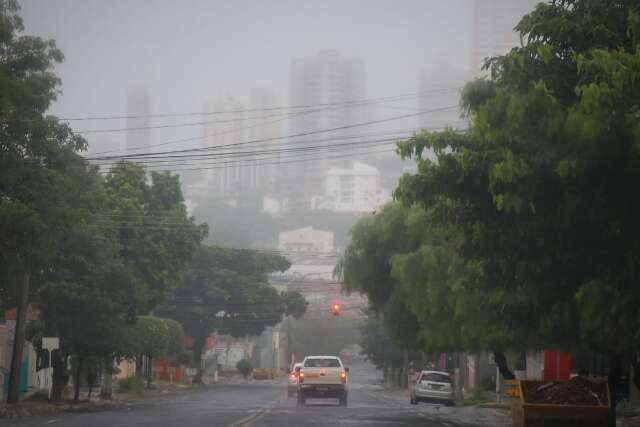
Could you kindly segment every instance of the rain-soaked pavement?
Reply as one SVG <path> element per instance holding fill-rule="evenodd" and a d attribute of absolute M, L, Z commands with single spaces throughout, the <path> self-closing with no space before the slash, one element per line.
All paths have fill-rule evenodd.
<path fill-rule="evenodd" d="M 499 425 L 496 420 L 488 419 L 485 424 L 472 414 L 464 416 L 465 408 L 449 408 L 432 405 L 411 406 L 402 394 L 386 393 L 380 385 L 380 372 L 367 363 L 359 363 L 351 366 L 349 401 L 348 407 L 337 406 L 337 401 L 309 400 L 306 407 L 297 407 L 295 397 L 287 397 L 286 384 L 280 381 L 254 382 L 235 384 L 218 384 L 207 388 L 183 391 L 167 396 L 143 400 L 128 407 L 101 412 L 60 414 L 53 416 L 20 419 L 4 422 L 8 425 L 19 427 L 35 426 L 104 427 L 122 426 L 131 427 L 184 427 L 217 426 L 232 427 L 265 426 L 281 427 L 290 426 L 400 426 L 453 427 L 471 425 Z"/>

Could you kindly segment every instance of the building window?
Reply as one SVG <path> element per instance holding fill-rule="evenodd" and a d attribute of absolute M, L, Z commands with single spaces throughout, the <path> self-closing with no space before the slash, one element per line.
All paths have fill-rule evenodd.
<path fill-rule="evenodd" d="M 340 176 L 340 202 L 346 204 L 353 204 L 354 177 L 352 176 Z"/>

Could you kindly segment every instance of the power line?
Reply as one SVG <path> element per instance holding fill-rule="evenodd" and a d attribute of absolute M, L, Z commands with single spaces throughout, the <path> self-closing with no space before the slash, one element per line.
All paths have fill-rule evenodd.
<path fill-rule="evenodd" d="M 384 150 L 377 150 L 364 153 L 359 153 L 351 154 L 345 153 L 341 155 L 333 156 L 314 157 L 308 158 L 298 159 L 290 161 L 260 162 L 253 165 L 249 164 L 243 164 L 237 165 L 238 168 L 249 167 L 260 167 L 269 165 L 286 164 L 298 163 L 321 160 L 328 159 L 342 159 L 346 157 L 363 156 L 374 154 L 389 153 L 389 149 Z M 172 169 L 164 169 L 164 171 L 176 172 L 195 171 L 224 169 L 229 166 L 216 166 L 214 167 L 194 168 Z M 110 171 L 100 171 L 100 173 L 109 173 Z"/>
<path fill-rule="evenodd" d="M 408 99 L 405 94 L 400 97 L 395 96 L 365 101 L 356 101 L 337 104 L 330 104 L 328 108 L 319 108 L 311 110 L 307 110 L 298 112 L 282 113 L 268 115 L 249 117 L 239 117 L 231 119 L 182 123 L 157 125 L 152 125 L 133 127 L 98 129 L 92 129 L 75 131 L 75 133 L 80 134 L 112 133 L 155 129 L 174 128 L 188 127 L 215 124 L 241 122 L 247 120 L 254 120 L 278 117 L 286 117 L 306 114 L 310 114 L 335 108 L 351 108 L 366 107 L 378 103 L 399 101 Z M 203 112 L 201 115 L 205 115 Z"/>
<path fill-rule="evenodd" d="M 217 146 L 213 146 L 191 149 L 174 150 L 159 152 L 153 152 L 118 156 L 84 157 L 88 160 L 130 159 L 143 158 L 150 156 L 194 152 L 198 152 L 216 150 L 229 147 L 271 141 L 280 140 L 331 132 L 382 123 L 414 117 L 435 112 L 447 111 L 459 107 L 456 105 L 438 108 L 425 110 L 414 113 L 394 116 L 383 119 L 369 121 L 352 124 L 325 129 L 321 129 L 289 135 L 276 137 L 265 138 L 248 141 Z M 198 139 L 203 139 L 207 136 L 205 136 Z"/>
<path fill-rule="evenodd" d="M 274 154 L 301 153 L 318 151 L 331 150 L 338 148 L 344 148 L 346 153 L 352 148 L 362 148 L 366 146 L 374 144 L 394 142 L 404 138 L 401 136 L 398 137 L 331 144 L 316 145 L 280 148 L 257 150 L 214 153 L 177 158 L 170 156 L 158 158 L 146 158 L 135 163 L 146 165 L 149 167 L 160 166 L 165 163 L 174 165 L 179 164 L 190 164 L 188 163 L 175 163 L 178 162 L 200 162 L 203 160 L 214 160 L 237 159 L 233 162 L 260 160 L 259 156 Z M 102 166 L 118 164 L 121 160 L 98 164 Z"/>
<path fill-rule="evenodd" d="M 380 101 L 392 98 L 411 97 L 416 97 L 422 95 L 454 91 L 462 89 L 459 87 L 451 87 L 449 88 L 441 88 L 424 91 L 401 94 L 386 97 L 368 98 L 327 103 L 309 104 L 285 106 L 279 106 L 252 108 L 229 110 L 221 110 L 205 112 L 192 112 L 172 113 L 150 114 L 126 115 L 85 116 L 83 117 L 65 117 L 58 119 L 64 121 L 80 121 L 103 120 L 140 119 L 141 118 L 158 118 L 181 117 L 241 113 L 263 111 L 271 111 L 299 109 L 329 106 L 356 103 Z"/>
<path fill-rule="evenodd" d="M 412 135 L 408 132 L 415 132 L 415 129 L 406 129 L 402 130 L 346 136 L 337 136 L 324 138 L 295 140 L 286 142 L 280 141 L 266 141 L 259 147 L 283 147 L 304 146 L 304 144 L 309 144 L 319 142 L 325 142 L 342 141 L 388 135 L 395 135 L 395 136 L 392 138 L 403 139 Z M 202 158 L 220 156 L 220 155 L 230 153 L 230 151 L 224 151 L 218 154 L 218 150 L 209 150 L 205 153 L 185 154 L 159 155 L 158 156 L 150 155 L 145 156 L 142 160 L 176 158 L 174 159 L 187 158 Z M 98 158 L 93 162 L 104 162 L 111 163 L 127 159 L 127 156 L 109 156 L 102 158 Z M 244 143 L 228 144 L 234 146 L 251 143 L 254 141 L 249 141 Z M 221 145 L 216 147 L 222 149 L 229 148 L 227 145 Z M 407 135 L 396 135 L 397 131 L 398 132 L 407 132 Z M 252 151 L 232 151 L 235 152 L 253 152 Z M 437 130 L 442 128 L 433 128 Z M 139 163 L 143 161 L 136 161 Z"/>

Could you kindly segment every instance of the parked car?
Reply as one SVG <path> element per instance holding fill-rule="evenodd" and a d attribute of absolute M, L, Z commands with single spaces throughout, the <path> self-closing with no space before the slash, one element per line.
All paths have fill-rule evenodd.
<path fill-rule="evenodd" d="M 453 406 L 455 401 L 455 394 L 450 374 L 446 372 L 438 371 L 422 371 L 411 387 L 411 392 L 410 403 L 416 405 L 420 402 L 428 402 L 443 403 L 449 406 Z"/>
<path fill-rule="evenodd" d="M 297 392 L 299 380 L 299 371 L 296 371 L 296 368 L 302 367 L 302 363 L 295 363 L 292 368 L 292 371 L 288 375 L 288 386 L 287 393 L 289 397 L 294 396 Z"/>

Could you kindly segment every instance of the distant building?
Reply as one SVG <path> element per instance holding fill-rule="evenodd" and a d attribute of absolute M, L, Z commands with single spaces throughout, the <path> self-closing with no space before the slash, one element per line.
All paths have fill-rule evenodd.
<path fill-rule="evenodd" d="M 290 106 L 312 106 L 296 109 L 289 121 L 289 133 L 295 135 L 321 130 L 332 129 L 370 120 L 370 105 L 346 104 L 347 101 L 366 99 L 366 87 L 364 63 L 359 60 L 344 58 L 335 50 L 322 50 L 315 58 L 295 59 L 291 62 L 290 77 Z M 321 172 L 332 166 L 344 164 L 344 160 L 337 159 L 314 160 L 314 171 L 309 170 L 309 163 L 290 164 L 283 168 L 284 175 L 290 179 L 296 180 L 298 186 L 304 185 L 307 194 L 311 191 L 314 185 L 318 185 Z M 290 146 L 305 140 L 332 139 L 332 141 L 319 141 L 313 145 L 334 144 L 341 137 L 362 133 L 362 129 L 352 128 L 327 133 L 297 137 L 291 140 Z M 346 157 L 349 153 L 342 150 Z M 307 179 L 303 184 L 302 178 Z"/>
<path fill-rule="evenodd" d="M 310 226 L 303 228 L 279 233 L 279 250 L 297 253 L 331 253 L 334 249 L 334 232 L 316 230 Z"/>
<path fill-rule="evenodd" d="M 473 7 L 473 39 L 471 64 L 473 74 L 483 74 L 481 71 L 485 58 L 506 54 L 514 47 L 520 45 L 519 34 L 514 31 L 514 27 L 518 24 L 523 16 L 533 10 L 535 6 L 541 0 L 475 0 Z"/>
<path fill-rule="evenodd" d="M 246 137 L 248 141 L 265 141 L 255 145 L 262 145 L 271 149 L 283 149 L 284 143 L 275 139 L 283 135 L 283 118 L 279 116 L 287 113 L 282 111 L 269 110 L 281 104 L 272 90 L 263 88 L 254 88 L 249 91 L 249 109 L 255 111 L 249 111 L 246 116 L 248 123 L 246 127 Z M 276 181 L 279 175 L 279 171 L 282 165 L 278 163 L 284 159 L 280 153 L 270 153 L 248 161 L 245 169 L 249 176 L 248 180 L 254 188 L 265 190 L 274 190 L 277 185 Z"/>
<path fill-rule="evenodd" d="M 465 127 L 464 121 L 461 119 L 459 105 L 461 88 L 472 78 L 470 73 L 465 72 L 451 63 L 448 56 L 445 52 L 441 52 L 432 63 L 429 68 L 421 73 L 419 85 L 419 107 L 420 111 L 438 110 L 447 107 L 454 107 L 448 110 L 431 112 L 418 116 L 420 128 L 433 131 L 442 130 L 443 127 L 448 126 L 455 128 L 461 128 Z"/>
<path fill-rule="evenodd" d="M 128 91 L 127 98 L 127 116 L 126 125 L 127 129 L 126 136 L 126 148 L 127 152 L 134 151 L 140 153 L 144 153 L 149 151 L 151 143 L 151 131 L 150 127 L 152 122 L 151 117 L 152 110 L 151 103 L 151 95 L 149 91 L 143 88 L 135 88 Z"/>
<path fill-rule="evenodd" d="M 324 209 L 336 212 L 372 212 L 392 199 L 389 191 L 380 186 L 380 173 L 375 167 L 359 162 L 355 162 L 352 168 L 333 168 L 325 171 L 323 182 L 323 195 L 312 197 L 312 209 Z"/>

